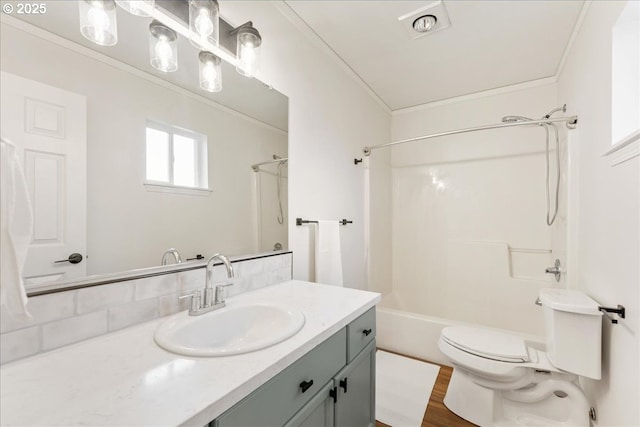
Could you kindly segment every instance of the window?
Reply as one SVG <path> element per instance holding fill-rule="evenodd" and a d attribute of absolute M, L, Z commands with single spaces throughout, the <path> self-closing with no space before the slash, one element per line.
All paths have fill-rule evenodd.
<path fill-rule="evenodd" d="M 148 121 L 146 131 L 146 176 L 145 187 L 149 190 L 193 193 L 194 190 L 208 190 L 207 145 L 207 136 L 192 131 L 177 127 Z"/>
<path fill-rule="evenodd" d="M 621 12 L 612 28 L 611 46 L 612 76 L 612 93 L 611 116 L 612 146 L 604 155 L 609 158 L 611 166 L 615 166 L 640 155 L 640 82 L 638 78 L 640 67 L 640 2 L 633 0 L 629 0 Z"/>

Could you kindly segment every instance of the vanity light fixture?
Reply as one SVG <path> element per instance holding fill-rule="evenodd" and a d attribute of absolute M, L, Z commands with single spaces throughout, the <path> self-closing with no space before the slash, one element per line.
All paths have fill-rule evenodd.
<path fill-rule="evenodd" d="M 202 89 L 211 92 L 218 92 L 222 89 L 221 74 L 221 60 L 223 59 L 236 66 L 238 73 L 249 78 L 255 77 L 258 71 L 262 38 L 260 34 L 250 21 L 235 28 L 219 16 L 219 7 L 218 0 L 173 0 L 169 1 L 141 0 L 79 0 L 80 18 L 80 26 L 83 36 L 97 44 L 105 46 L 111 46 L 117 44 L 116 5 L 129 13 L 139 16 L 150 16 L 154 19 L 149 26 L 149 42 L 150 62 L 154 69 L 164 72 L 173 72 L 178 70 L 178 58 L 177 44 L 178 34 L 188 38 L 199 51 L 199 82 Z"/>
<path fill-rule="evenodd" d="M 142 10 L 141 6 L 146 5 L 150 7 L 154 7 L 155 0 L 115 0 L 117 5 L 128 12 L 132 14 L 137 16 L 148 17 L 149 15 Z"/>
<path fill-rule="evenodd" d="M 219 39 L 219 6 L 217 0 L 188 0 L 189 6 L 189 20 L 190 40 L 193 45 L 197 47 L 201 47 L 203 43 L 197 41 L 200 40 L 205 40 L 217 47 Z"/>
<path fill-rule="evenodd" d="M 423 15 L 414 20 L 413 24 L 413 28 L 416 32 L 420 33 L 424 33 L 430 31 L 436 26 L 437 20 L 436 16 L 432 15 Z"/>
<path fill-rule="evenodd" d="M 199 75 L 200 87 L 204 90 L 210 92 L 217 92 L 221 91 L 222 87 L 221 59 L 210 52 L 206 51 L 201 51 L 199 54 Z"/>
<path fill-rule="evenodd" d="M 116 6 L 114 0 L 79 0 L 80 30 L 82 34 L 86 38 L 94 43 L 103 46 L 114 46 L 117 42 Z"/>
<path fill-rule="evenodd" d="M 149 26 L 149 37 L 150 59 L 151 65 L 157 70 L 165 72 L 173 72 L 177 70 L 178 66 L 177 55 L 178 55 L 177 46 L 177 32 L 157 20 L 153 20 Z"/>
<path fill-rule="evenodd" d="M 231 33 L 237 33 L 236 54 L 237 61 L 236 70 L 242 75 L 250 78 L 254 77 L 257 73 L 259 65 L 259 56 L 262 39 L 257 29 L 254 28 L 251 21 L 250 21 L 231 31 Z"/>

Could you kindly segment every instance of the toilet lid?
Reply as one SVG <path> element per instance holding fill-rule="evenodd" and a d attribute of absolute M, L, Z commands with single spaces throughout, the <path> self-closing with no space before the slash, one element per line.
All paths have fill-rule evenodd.
<path fill-rule="evenodd" d="M 529 358 L 527 347 L 523 339 L 517 336 L 487 329 L 461 326 L 443 328 L 442 337 L 447 343 L 464 351 L 482 357 L 494 360 L 516 363 L 529 362 Z"/>

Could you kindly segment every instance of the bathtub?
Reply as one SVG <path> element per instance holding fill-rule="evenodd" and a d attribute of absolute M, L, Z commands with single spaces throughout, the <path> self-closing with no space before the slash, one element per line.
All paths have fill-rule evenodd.
<path fill-rule="evenodd" d="M 466 323 L 409 312 L 378 305 L 376 309 L 376 339 L 378 348 L 387 350 L 448 366 L 451 366 L 450 362 L 440 353 L 437 344 L 441 331 L 444 327 L 456 325 L 474 326 Z M 544 350 L 544 339 L 541 337 L 502 330 L 507 333 L 520 336 L 526 341 L 528 345 L 537 349 Z"/>

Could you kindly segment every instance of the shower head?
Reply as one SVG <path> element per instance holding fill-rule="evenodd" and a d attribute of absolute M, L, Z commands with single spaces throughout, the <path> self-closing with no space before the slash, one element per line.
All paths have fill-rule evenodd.
<path fill-rule="evenodd" d="M 543 117 L 544 118 L 548 119 L 549 118 L 555 113 L 560 111 L 565 112 L 566 112 L 567 108 L 567 105 L 565 104 L 561 107 L 559 107 L 552 110 Z"/>
<path fill-rule="evenodd" d="M 502 122 L 509 123 L 517 122 L 522 121 L 533 121 L 533 119 L 521 116 L 509 115 L 511 116 L 506 116 L 502 118 Z"/>

